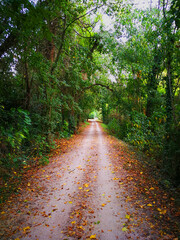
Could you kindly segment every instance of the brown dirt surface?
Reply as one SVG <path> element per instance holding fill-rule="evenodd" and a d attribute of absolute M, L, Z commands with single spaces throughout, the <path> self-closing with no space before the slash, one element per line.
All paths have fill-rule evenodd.
<path fill-rule="evenodd" d="M 53 151 L 53 156 L 51 157 L 49 165 L 29 170 L 18 190 L 18 194 L 11 196 L 1 207 L 0 218 L 1 222 L 0 229 L 0 239 L 33 240 L 51 240 L 81 239 L 85 240 L 96 239 L 102 240 L 131 239 L 171 239 L 178 240 L 178 219 L 179 215 L 177 207 L 175 207 L 174 200 L 168 193 L 161 189 L 149 168 L 139 161 L 136 153 L 132 150 L 123 142 L 107 134 L 102 128 L 98 122 L 92 121 L 82 132 L 68 140 L 57 141 L 57 149 Z"/>

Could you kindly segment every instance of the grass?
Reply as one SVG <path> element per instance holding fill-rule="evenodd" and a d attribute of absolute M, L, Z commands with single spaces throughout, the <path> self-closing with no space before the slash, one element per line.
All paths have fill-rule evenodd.
<path fill-rule="evenodd" d="M 108 131 L 108 126 L 106 124 L 102 123 L 101 124 L 101 125 L 105 131 Z"/>

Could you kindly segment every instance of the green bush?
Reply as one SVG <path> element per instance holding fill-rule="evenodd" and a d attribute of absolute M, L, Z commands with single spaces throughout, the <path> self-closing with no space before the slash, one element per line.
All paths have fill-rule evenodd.
<path fill-rule="evenodd" d="M 121 130 L 119 122 L 117 119 L 113 118 L 108 124 L 108 129 L 110 133 L 111 134 L 117 136 L 120 134 L 120 130 Z"/>
<path fill-rule="evenodd" d="M 17 169 L 17 166 L 22 164 L 24 157 L 22 160 L 18 155 L 23 150 L 23 145 L 25 141 L 29 135 L 29 131 L 31 124 L 31 120 L 28 112 L 19 108 L 17 109 L 13 108 L 9 110 L 5 110 L 3 106 L 1 106 L 0 109 L 0 116 L 1 120 L 0 131 L 0 154 L 1 160 L 0 164 L 4 166 L 2 167 L 9 168 L 15 166 Z"/>
<path fill-rule="evenodd" d="M 163 131 L 164 125 L 163 127 L 162 119 L 157 117 L 155 113 L 154 114 L 151 118 L 148 118 L 145 114 L 136 112 L 132 112 L 131 117 L 131 122 L 128 126 L 127 131 L 127 135 L 125 139 L 125 141 L 126 141 L 135 146 L 139 149 L 147 152 L 147 153 L 157 157 L 161 155 L 163 148 L 163 142 L 162 142 L 164 130 Z"/>

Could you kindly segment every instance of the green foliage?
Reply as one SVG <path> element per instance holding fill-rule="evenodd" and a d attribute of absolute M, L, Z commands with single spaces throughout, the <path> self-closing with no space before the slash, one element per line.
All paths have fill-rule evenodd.
<path fill-rule="evenodd" d="M 0 158 L 1 156 L 0 167 L 2 167 L 8 169 L 9 171 L 14 168 L 17 169 L 24 165 L 25 163 L 26 158 L 23 153 L 23 147 L 25 143 L 25 142 L 29 136 L 29 132 L 31 125 L 31 120 L 28 112 L 23 110 L 19 108 L 17 109 L 13 108 L 9 110 L 5 109 L 3 105 L 1 105 L 0 110 L 1 125 L 0 126 Z"/>
<path fill-rule="evenodd" d="M 152 118 L 149 118 L 145 115 L 141 113 L 135 112 L 133 112 L 131 116 L 131 124 L 129 124 L 127 131 L 127 136 L 125 140 L 138 148 L 138 149 L 146 151 L 148 154 L 157 157 L 161 156 L 163 148 L 164 129 L 164 125 L 160 124 L 163 121 L 160 115 L 160 114 L 157 113 L 152 116 Z"/>
<path fill-rule="evenodd" d="M 117 119 L 113 118 L 108 124 L 107 127 L 108 125 L 108 129 L 110 133 L 116 136 L 118 136 L 120 133 L 120 128 L 119 121 Z"/>
<path fill-rule="evenodd" d="M 98 112 L 94 110 L 95 111 L 93 111 L 90 113 L 88 118 L 91 119 L 99 118 L 98 117 L 99 113 Z"/>
<path fill-rule="evenodd" d="M 94 112 L 92 112 L 90 113 L 88 118 L 90 119 L 94 119 L 95 117 L 95 116 Z"/>
<path fill-rule="evenodd" d="M 31 125 L 31 120 L 28 112 L 23 110 L 19 108 L 17 109 L 13 108 L 9 110 L 4 110 L 6 109 L 2 106 L 1 105 L 0 112 L 1 123 L 0 130 L 0 142 L 6 145 L 4 147 L 11 151 L 9 152 L 14 152 L 19 150 L 21 146 L 23 141 L 29 134 L 29 129 Z"/>
<path fill-rule="evenodd" d="M 48 165 L 49 163 L 49 158 L 45 156 L 42 156 L 39 160 L 39 164 L 45 166 L 43 165 Z"/>
<path fill-rule="evenodd" d="M 38 156 L 42 156 L 43 153 L 45 153 L 49 152 L 50 147 L 52 143 L 50 143 L 47 141 L 47 137 L 39 135 L 34 138 L 36 139 L 31 140 L 31 146 L 33 153 L 34 154 Z"/>

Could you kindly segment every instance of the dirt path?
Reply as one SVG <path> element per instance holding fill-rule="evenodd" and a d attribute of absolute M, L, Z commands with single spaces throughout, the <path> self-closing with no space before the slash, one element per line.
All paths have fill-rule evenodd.
<path fill-rule="evenodd" d="M 173 199 L 169 200 L 168 196 L 158 188 L 157 183 L 152 179 L 147 176 L 143 168 L 139 169 L 139 166 L 133 152 L 126 152 L 127 148 L 123 143 L 118 141 L 104 133 L 99 123 L 93 121 L 76 139 L 76 141 L 70 141 L 67 150 L 63 153 L 59 154 L 52 158 L 49 165 L 39 169 L 27 182 L 27 187 L 24 189 L 19 189 L 20 193 L 16 198 L 12 198 L 6 205 L 1 216 L 3 222 L 2 226 L 1 239 L 47 240 L 50 239 L 57 240 L 64 239 L 97 239 L 101 240 L 130 239 L 176 239 L 176 233 L 175 232 L 176 224 L 172 223 Z M 159 193 L 162 199 L 159 199 Z M 146 181 L 146 185 L 142 184 Z"/>

